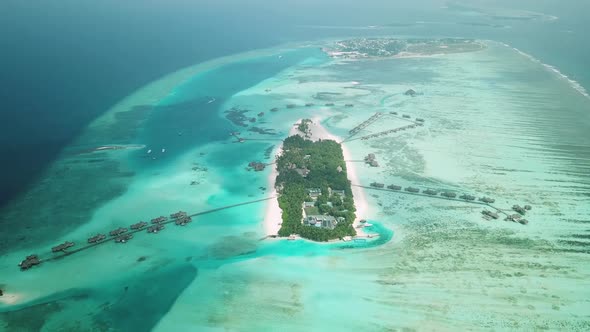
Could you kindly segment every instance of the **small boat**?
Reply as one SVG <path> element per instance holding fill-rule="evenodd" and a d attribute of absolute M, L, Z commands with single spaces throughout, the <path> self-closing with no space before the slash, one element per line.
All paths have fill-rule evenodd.
<path fill-rule="evenodd" d="M 164 148 L 160 151 L 163 153 L 167 152 L 166 151 L 166 149 Z"/>
<path fill-rule="evenodd" d="M 147 152 L 147 154 L 150 154 L 152 151 L 150 148 Z"/>

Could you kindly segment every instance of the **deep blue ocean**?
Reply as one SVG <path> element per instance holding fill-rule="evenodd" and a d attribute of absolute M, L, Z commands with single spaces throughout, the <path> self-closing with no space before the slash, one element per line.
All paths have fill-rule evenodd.
<path fill-rule="evenodd" d="M 471 37 L 501 41 L 516 47 L 553 66 L 588 89 L 590 85 L 590 73 L 587 68 L 590 57 L 590 44 L 586 41 L 588 2 L 547 0 L 541 1 L 474 1 L 464 2 L 487 8 L 498 7 L 539 12 L 559 17 L 553 22 L 484 16 L 464 10 L 449 10 L 445 1 L 341 1 L 212 1 L 87 1 L 31 2 L 7 0 L 0 3 L 0 147 L 3 161 L 0 172 L 0 205 L 5 204 L 25 189 L 87 125 L 120 100 L 142 86 L 175 70 L 216 57 L 293 41 L 340 37 L 376 35 Z M 365 27 L 391 25 L 385 29 L 370 29 Z"/>

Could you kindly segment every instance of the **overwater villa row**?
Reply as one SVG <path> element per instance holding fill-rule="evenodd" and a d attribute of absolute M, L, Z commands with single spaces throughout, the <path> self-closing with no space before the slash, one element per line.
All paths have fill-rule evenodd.
<path fill-rule="evenodd" d="M 533 210 L 531 205 L 525 205 L 522 207 L 519 205 L 513 205 L 512 209 L 517 214 L 510 214 L 491 205 L 491 204 L 495 203 L 495 199 L 485 196 L 481 197 L 476 201 L 476 196 L 465 193 L 457 197 L 456 192 L 446 191 L 441 191 L 439 196 L 439 191 L 432 189 L 427 189 L 421 190 L 418 188 L 410 186 L 402 189 L 402 186 L 391 184 L 386 187 L 386 189 L 403 193 L 435 197 L 452 200 L 462 200 L 466 202 L 470 202 L 487 205 L 497 211 L 495 212 L 483 209 L 482 213 L 483 217 L 488 220 L 494 220 L 499 219 L 499 212 L 506 215 L 505 221 L 510 221 L 517 222 L 523 225 L 528 224 L 528 220 L 523 218 L 527 211 Z M 385 184 L 376 182 L 372 182 L 369 187 L 385 190 Z"/>
<path fill-rule="evenodd" d="M 403 188 L 400 186 L 392 184 L 387 186 L 387 189 L 395 191 L 401 191 L 402 189 L 406 192 L 414 194 L 418 194 L 421 193 L 425 195 L 431 196 L 435 196 L 439 195 L 439 191 L 432 189 L 427 189 L 421 190 L 417 188 L 410 186 Z M 440 196 L 445 198 L 452 199 L 457 199 L 457 194 L 455 192 L 445 191 L 441 191 Z M 458 199 L 469 201 L 475 201 L 476 197 L 472 195 L 466 194 L 462 194 Z M 495 199 L 490 198 L 485 196 L 480 198 L 479 197 L 479 201 L 486 204 L 490 204 L 495 202 Z M 385 188 L 385 185 L 382 183 L 374 182 L 370 184 L 371 187 L 381 189 Z"/>
<path fill-rule="evenodd" d="M 380 132 L 373 134 L 360 137 L 361 140 L 367 140 L 369 139 L 387 135 L 393 133 L 399 132 L 404 130 L 409 129 L 415 128 L 424 124 L 420 123 L 417 123 L 419 124 L 413 124 L 392 129 Z"/>
<path fill-rule="evenodd" d="M 284 106 L 288 109 L 293 109 L 299 106 L 300 105 L 294 104 L 288 104 Z M 315 104 L 310 102 L 304 104 L 304 107 L 311 107 L 315 106 Z M 332 107 L 336 106 L 335 103 L 327 103 L 323 105 L 326 107 Z M 277 112 L 281 109 L 278 107 L 274 107 L 269 110 L 271 112 Z M 354 104 L 348 103 L 343 106 L 349 108 L 354 107 Z"/>
<path fill-rule="evenodd" d="M 87 245 L 83 246 L 72 251 L 67 250 L 75 246 L 75 242 L 67 241 L 51 248 L 52 252 L 56 254 L 60 253 L 64 256 L 104 243 L 111 241 L 118 243 L 126 243 L 133 238 L 133 234 L 144 230 L 148 233 L 154 234 L 159 232 L 164 229 L 164 225 L 172 222 L 179 226 L 185 226 L 193 220 L 185 211 L 180 211 L 170 215 L 170 217 L 161 216 L 151 219 L 151 226 L 148 222 L 140 221 L 129 226 L 129 228 L 119 227 L 108 232 L 108 235 L 100 233 L 90 237 L 87 240 Z M 42 260 L 35 253 L 28 256 L 18 264 L 21 270 L 27 270 L 33 266 L 41 264 Z M 58 258 L 54 256 L 52 259 Z"/>
<path fill-rule="evenodd" d="M 527 211 L 529 211 L 533 208 L 529 205 L 522 207 L 518 205 L 513 205 L 512 210 L 518 213 L 513 214 L 508 214 L 504 220 L 508 221 L 517 222 L 523 225 L 528 224 L 528 220 L 523 218 Z M 481 213 L 485 219 L 490 220 L 496 220 L 500 218 L 498 213 L 483 209 Z"/>

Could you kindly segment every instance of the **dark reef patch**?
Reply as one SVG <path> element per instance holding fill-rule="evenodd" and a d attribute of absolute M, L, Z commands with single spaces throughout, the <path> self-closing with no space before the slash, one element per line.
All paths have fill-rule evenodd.
<path fill-rule="evenodd" d="M 169 310 L 185 288 L 197 277 L 198 269 L 188 263 L 167 269 L 141 275 L 137 278 L 126 281 L 120 291 L 110 295 L 116 297 L 109 300 L 108 305 L 103 306 L 103 310 L 93 317 L 95 326 L 108 326 L 110 331 L 150 331 Z"/>

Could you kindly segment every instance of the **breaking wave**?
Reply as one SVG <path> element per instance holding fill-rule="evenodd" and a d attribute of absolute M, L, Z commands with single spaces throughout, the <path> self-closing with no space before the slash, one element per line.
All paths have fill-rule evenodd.
<path fill-rule="evenodd" d="M 590 100 L 590 94 L 580 83 L 561 72 L 555 66 L 548 64 L 544 63 L 531 55 L 520 50 L 507 44 L 503 43 L 503 45 L 512 49 L 521 55 L 543 66 L 547 70 L 557 75 L 568 82 L 572 88 L 573 88 L 581 94 Z"/>

